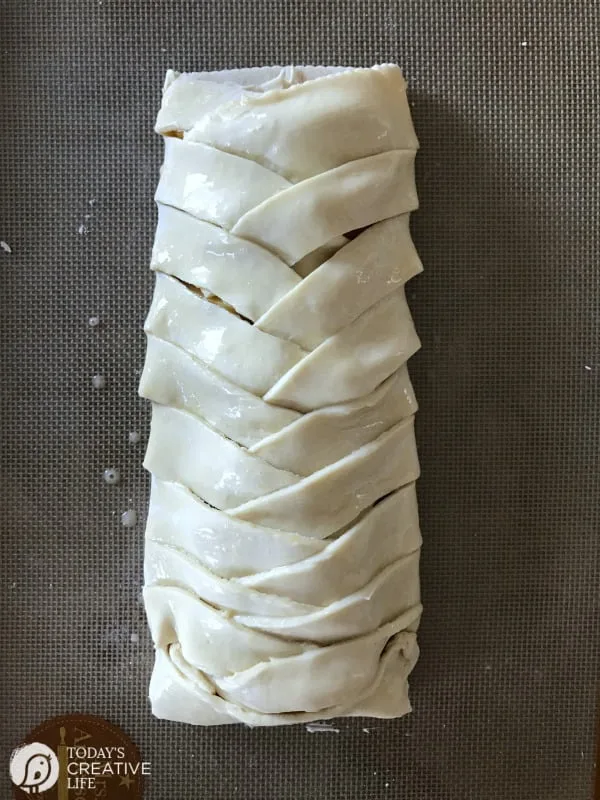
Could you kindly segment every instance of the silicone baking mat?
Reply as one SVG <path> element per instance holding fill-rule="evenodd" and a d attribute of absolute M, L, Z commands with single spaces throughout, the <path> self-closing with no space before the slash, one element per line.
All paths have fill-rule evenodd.
<path fill-rule="evenodd" d="M 73 711 L 102 715 L 128 731 L 152 766 L 148 800 L 384 800 L 587 800 L 592 790 L 595 697 L 600 663 L 599 594 L 600 277 L 599 262 L 599 8 L 597 2 L 445 2 L 232 0 L 119 2 L 115 0 L 5 0 L 0 7 L 0 115 L 1 439 L 2 676 L 0 717 L 3 764 L 21 737 L 46 717 Z M 153 653 L 139 599 L 147 480 L 141 466 L 149 412 L 135 392 L 144 351 L 142 324 L 154 282 L 147 266 L 155 221 L 153 195 L 162 153 L 153 129 L 165 69 L 197 70 L 279 63 L 368 65 L 388 60 L 405 69 L 421 150 L 417 161 L 421 205 L 412 229 L 427 272 L 410 283 L 408 295 L 424 348 L 410 363 L 420 403 L 418 434 L 423 474 L 419 486 L 423 535 L 422 582 L 425 612 L 420 634 L 422 657 L 410 680 L 414 714 L 397 721 L 343 719 L 329 732 L 309 733 L 303 725 L 280 730 L 200 729 L 153 720 L 146 698 Z M 124 528 L 119 515 L 130 508 L 138 513 L 137 526 Z M 117 486 L 102 481 L 107 466 L 121 471 Z M 93 388 L 93 375 L 104 376 L 105 388 Z M 2 766 L 0 782 L 8 795 L 8 776 Z"/>

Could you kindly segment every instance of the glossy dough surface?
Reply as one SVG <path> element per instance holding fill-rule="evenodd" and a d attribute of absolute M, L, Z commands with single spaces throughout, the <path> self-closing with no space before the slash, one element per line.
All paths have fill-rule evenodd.
<path fill-rule="evenodd" d="M 421 543 L 415 489 L 419 469 L 412 423 L 417 406 L 405 363 L 420 345 L 404 295 L 404 284 L 422 268 L 410 236 L 409 215 L 417 206 L 413 167 L 417 146 L 401 72 L 395 65 L 367 69 L 294 67 L 167 75 L 156 130 L 165 137 L 165 158 L 157 191 L 158 223 L 151 265 L 156 274 L 154 297 L 145 324 L 148 346 L 139 392 L 154 404 L 145 467 L 153 474 L 146 532 L 144 600 L 157 655 L 149 693 L 156 717 L 202 725 L 237 723 L 258 726 L 290 724 L 347 715 L 398 717 L 409 711 L 407 678 L 418 656 L 416 633 L 421 613 L 418 566 Z"/>

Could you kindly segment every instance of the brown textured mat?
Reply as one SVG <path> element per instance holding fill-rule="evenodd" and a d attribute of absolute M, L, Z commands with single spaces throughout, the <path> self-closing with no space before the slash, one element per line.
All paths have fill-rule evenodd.
<path fill-rule="evenodd" d="M 384 800 L 586 800 L 591 795 L 595 696 L 600 663 L 599 552 L 600 321 L 599 222 L 599 11 L 598 2 L 444 2 L 232 0 L 181 1 L 49 0 L 43 3 L 7 0 L 0 6 L 0 237 L 13 251 L 0 251 L 2 384 L 0 391 L 2 483 L 0 493 L 2 600 L 1 762 L 24 734 L 47 716 L 75 710 L 103 715 L 130 733 L 153 764 L 148 800 Z M 309 733 L 304 729 L 199 729 L 155 721 L 145 702 L 152 652 L 139 599 L 143 528 L 123 529 L 118 516 L 129 507 L 144 515 L 147 483 L 141 464 L 149 410 L 134 394 L 145 347 L 141 327 L 153 284 L 148 265 L 154 225 L 153 195 L 161 156 L 160 140 L 151 131 L 166 67 L 190 70 L 291 62 L 367 65 L 383 61 L 399 62 L 407 73 L 421 149 L 417 172 L 422 207 L 412 227 L 427 272 L 410 284 L 408 295 L 424 348 L 410 366 L 420 403 L 418 433 L 423 472 L 419 487 L 424 541 L 422 576 L 425 613 L 420 635 L 422 656 L 411 682 L 414 714 L 400 721 L 340 720 L 337 733 Z M 112 465 L 122 472 L 119 486 L 105 485 L 101 472 Z M 93 374 L 106 376 L 106 388 L 92 389 Z M 2 796 L 9 792 L 7 771 L 1 768 Z M 142 433 L 141 444 L 127 442 L 132 430 Z M 87 317 L 98 314 L 100 325 L 90 329 Z"/>

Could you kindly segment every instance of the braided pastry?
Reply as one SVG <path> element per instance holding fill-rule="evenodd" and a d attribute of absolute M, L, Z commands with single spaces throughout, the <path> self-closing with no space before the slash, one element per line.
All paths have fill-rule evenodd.
<path fill-rule="evenodd" d="M 414 488 L 419 471 L 413 428 L 416 403 L 405 362 L 420 346 L 404 296 L 404 284 L 422 268 L 410 237 L 409 214 L 417 205 L 413 168 L 417 146 L 401 73 L 395 65 L 365 69 L 288 67 L 191 74 L 168 73 L 156 128 L 165 138 L 165 158 L 157 191 L 158 223 L 151 265 L 156 274 L 154 297 L 145 324 L 148 348 L 139 392 L 154 404 L 145 466 L 153 476 L 146 532 L 144 602 L 157 655 L 149 693 L 157 717 L 204 725 L 242 722 L 254 726 L 289 724 L 346 715 L 397 717 L 410 710 L 406 679 L 417 658 L 416 631 L 421 613 L 418 568 L 421 541 Z"/>

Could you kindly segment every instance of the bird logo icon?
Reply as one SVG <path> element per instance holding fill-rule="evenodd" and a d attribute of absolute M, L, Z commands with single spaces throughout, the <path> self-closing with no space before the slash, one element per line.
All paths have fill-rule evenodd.
<path fill-rule="evenodd" d="M 32 795 L 41 795 L 56 784 L 59 774 L 59 763 L 55 752 L 48 746 L 38 742 L 33 742 L 16 749 L 11 756 L 9 771 L 13 784 L 26 793 Z"/>

